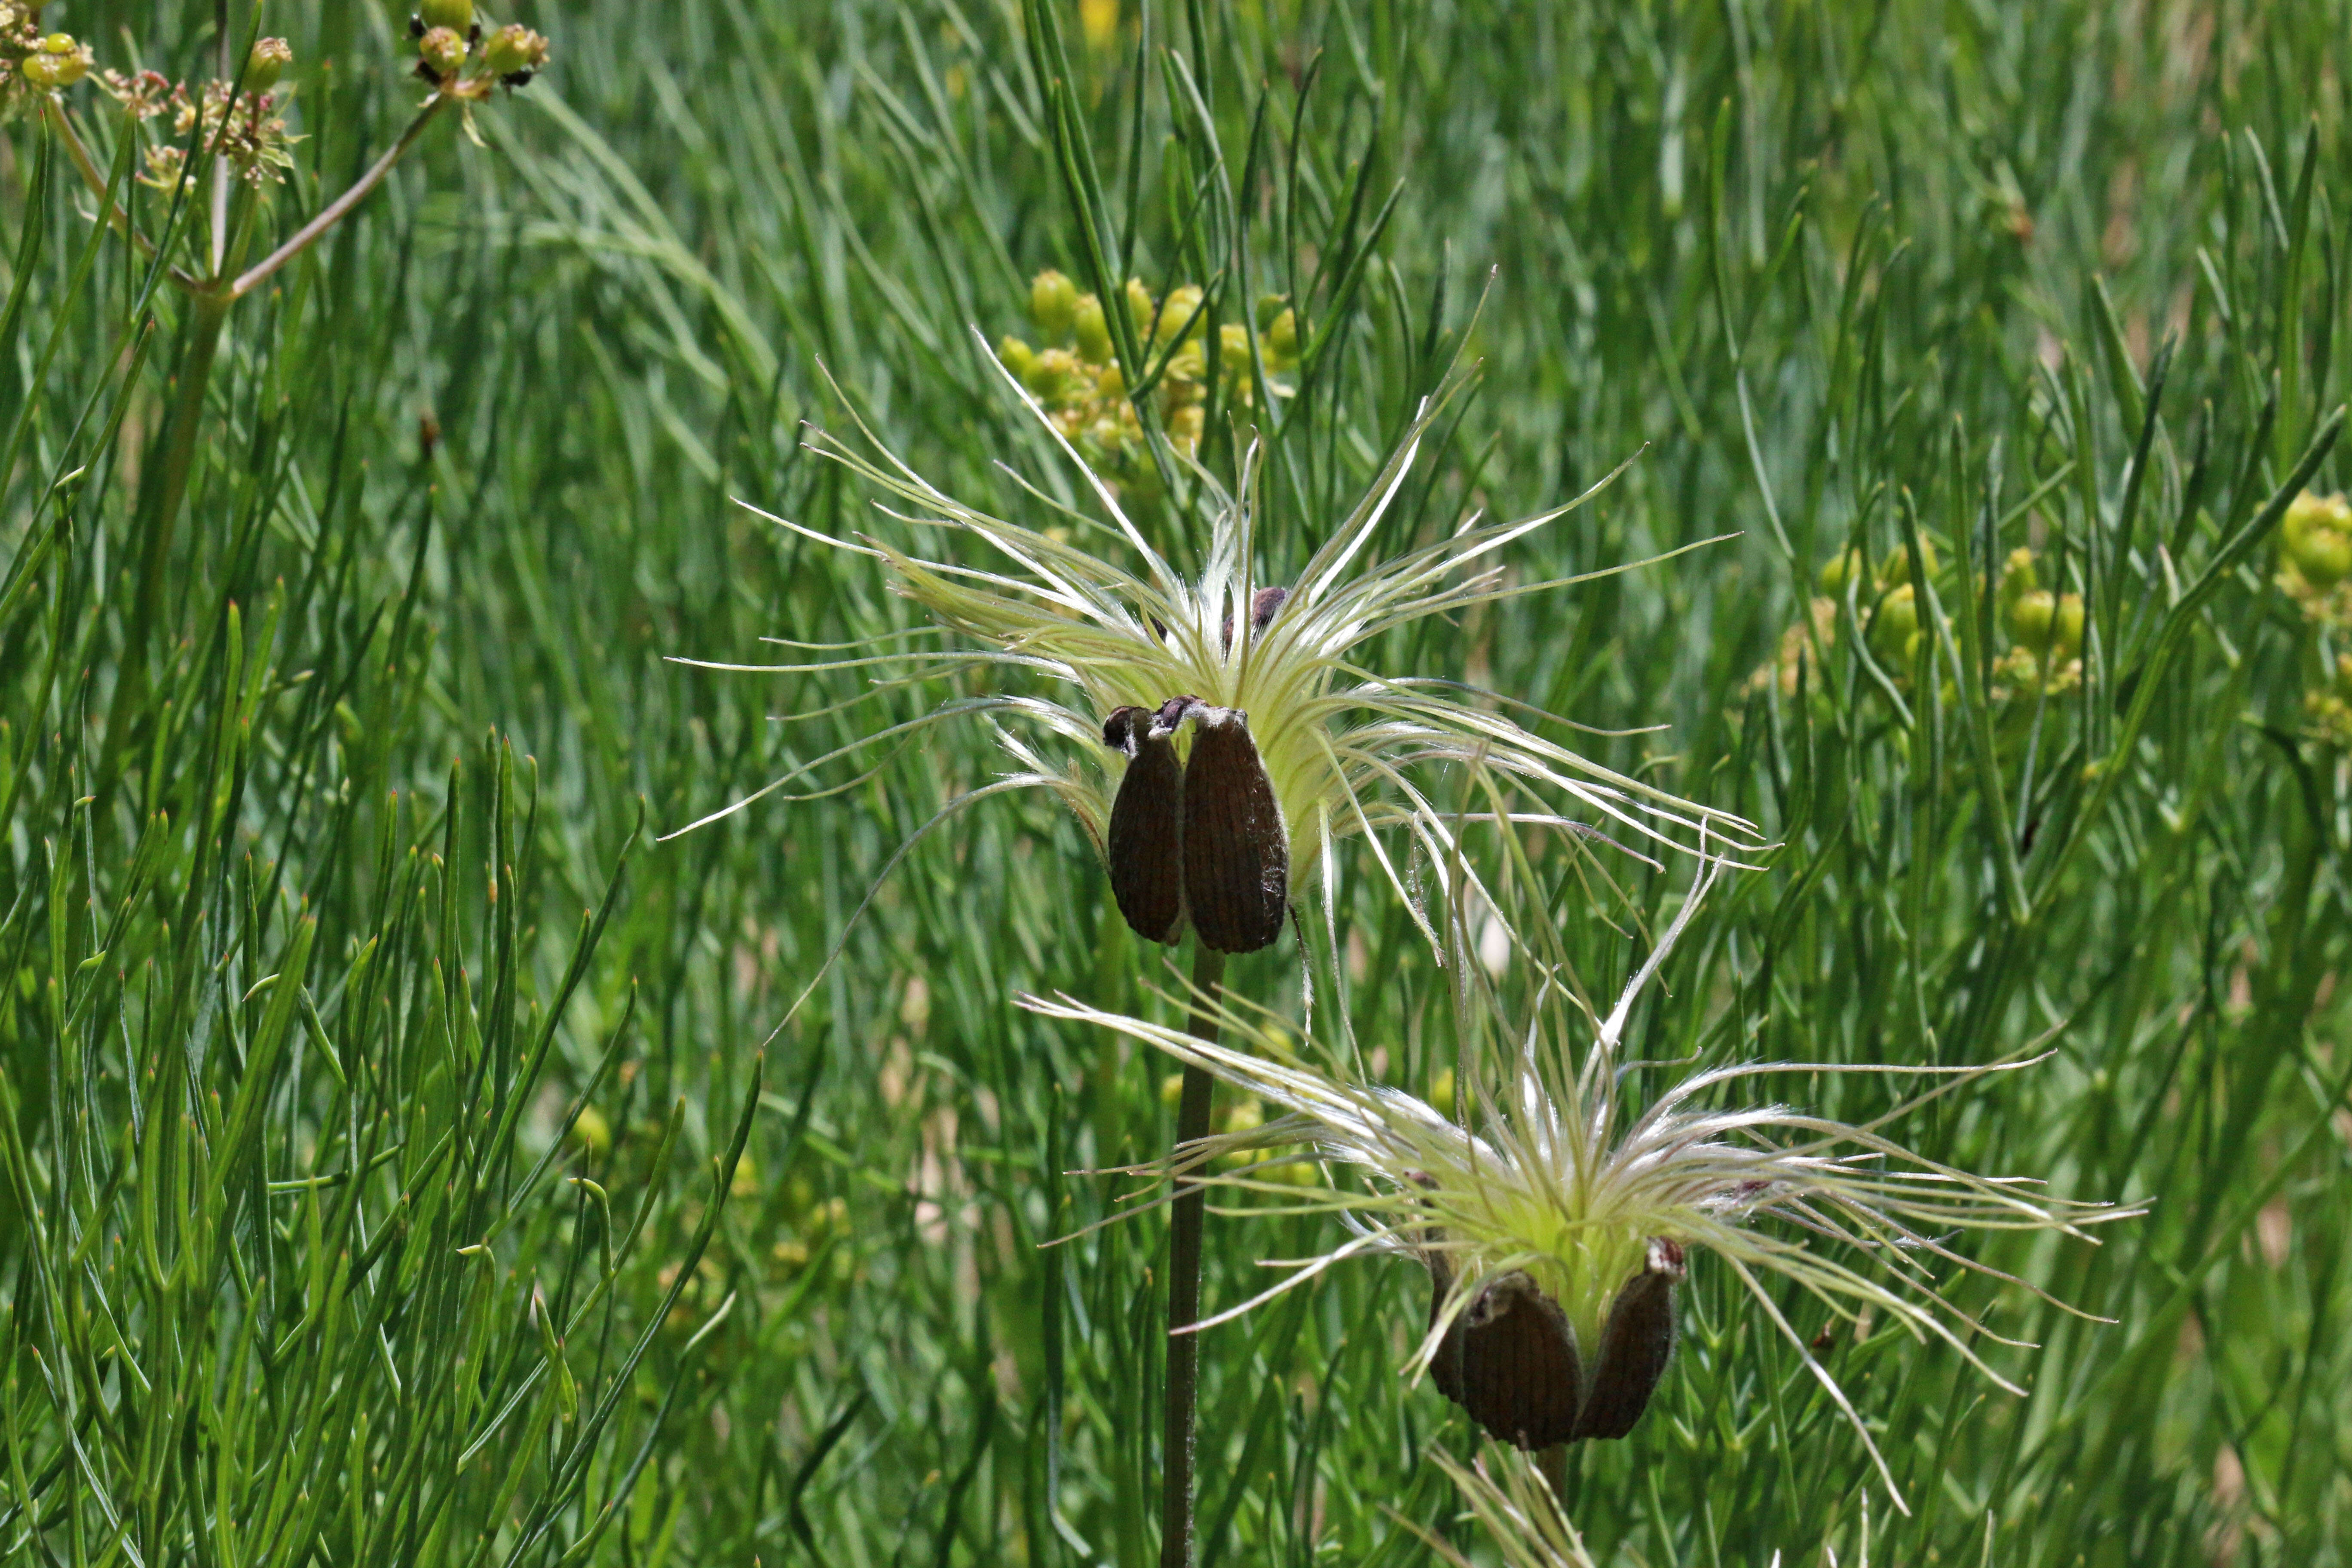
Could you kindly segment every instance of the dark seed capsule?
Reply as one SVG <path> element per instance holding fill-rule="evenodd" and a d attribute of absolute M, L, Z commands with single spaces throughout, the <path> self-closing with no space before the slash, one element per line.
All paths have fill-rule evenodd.
<path fill-rule="evenodd" d="M 1574 1333 L 1560 1308 L 1524 1273 L 1513 1273 L 1489 1284 L 1447 1332 L 1430 1370 L 1441 1392 L 1462 1407 L 1493 1437 L 1532 1451 L 1577 1437 L 1580 1374 Z M 1437 1317 L 1451 1282 L 1442 1262 L 1433 1261 L 1432 1321 Z"/>
<path fill-rule="evenodd" d="M 1258 951 L 1280 937 L 1287 907 L 1287 843 L 1276 799 L 1242 710 L 1193 704 L 1186 715 L 1197 721 L 1182 791 L 1185 901 L 1202 942 L 1214 950 L 1229 953 Z"/>
<path fill-rule="evenodd" d="M 1275 586 L 1260 589 L 1252 596 L 1252 636 L 1262 634 L 1289 597 L 1290 591 L 1286 588 Z M 1229 650 L 1232 643 L 1233 617 L 1229 608 L 1223 619 L 1221 628 L 1221 644 Z"/>
<path fill-rule="evenodd" d="M 1171 944 L 1181 934 L 1184 913 L 1181 846 L 1183 775 L 1169 728 L 1157 724 L 1152 710 L 1133 706 L 1116 709 L 1104 722 L 1104 743 L 1126 755 L 1129 762 L 1111 809 L 1106 849 L 1112 889 L 1120 911 L 1139 936 Z"/>
<path fill-rule="evenodd" d="M 1439 1388 L 1495 1437 L 1528 1450 L 1589 1438 L 1622 1438 L 1638 1424 L 1670 1359 L 1675 1339 L 1672 1289 L 1685 1272 L 1682 1248 L 1669 1239 L 1653 1239 L 1644 1268 L 1621 1289 L 1589 1366 L 1580 1358 L 1575 1334 L 1559 1305 L 1524 1273 L 1514 1273 L 1488 1284 L 1445 1335 L 1430 1370 Z M 1434 1322 L 1450 1287 L 1450 1270 L 1441 1254 L 1423 1255 L 1433 1278 L 1430 1318 Z"/>
<path fill-rule="evenodd" d="M 1621 1289 L 1607 1321 L 1576 1435 L 1580 1437 L 1621 1438 L 1629 1434 L 1646 1407 L 1671 1357 L 1675 1336 L 1672 1290 L 1685 1271 L 1682 1248 L 1671 1240 L 1657 1238 L 1650 1242 L 1647 1267 Z"/>

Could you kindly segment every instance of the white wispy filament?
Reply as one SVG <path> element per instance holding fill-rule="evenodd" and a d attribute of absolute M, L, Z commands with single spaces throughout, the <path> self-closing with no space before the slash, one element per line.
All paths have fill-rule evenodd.
<path fill-rule="evenodd" d="M 1444 1254 L 1452 1288 L 1407 1369 L 1423 1372 L 1450 1326 L 1489 1282 L 1521 1270 L 1559 1303 L 1586 1354 L 1598 1344 L 1610 1303 L 1643 1265 L 1651 1237 L 1710 1251 L 1729 1268 L 1860 1435 L 1891 1494 L 1895 1480 L 1854 1406 L 1767 1289 L 1767 1275 L 1790 1279 L 1846 1322 L 1874 1310 L 1946 1343 L 2000 1386 L 2020 1392 L 1977 1353 L 1974 1335 L 2013 1345 L 1938 1294 L 1931 1269 L 1937 1261 L 2042 1291 L 1953 1249 L 1948 1239 L 1962 1231 L 2053 1231 L 2083 1238 L 2085 1226 L 2137 1215 L 2139 1209 L 2049 1198 L 2026 1178 L 1980 1176 L 1925 1158 L 1881 1131 L 1927 1101 L 2044 1059 L 2042 1056 L 1958 1069 L 1774 1061 L 1698 1070 L 1643 1107 L 1622 1102 L 1618 1040 L 1633 1003 L 1681 932 L 1721 864 L 1710 859 L 1676 918 L 1580 1058 L 1573 1061 L 1558 992 L 1549 993 L 1525 1030 L 1495 1031 L 1515 1044 L 1466 1093 L 1467 1126 L 1397 1088 L 1350 1082 L 1285 1059 L 1265 1016 L 1223 1009 L 1222 1033 L 1248 1049 L 1202 1041 L 1182 1030 L 1094 1008 L 1068 997 L 1021 999 L 1033 1012 L 1106 1026 L 1201 1068 L 1287 1113 L 1254 1130 L 1211 1136 L 1131 1172 L 1274 1194 L 1288 1200 L 1273 1212 L 1336 1214 L 1349 1236 L 1323 1256 L 1292 1263 L 1281 1284 L 1198 1325 L 1220 1323 L 1360 1253 Z M 1762 1075 L 1796 1073 L 1940 1074 L 1941 1083 L 1874 1121 L 1849 1124 L 1778 1103 L 1736 1104 L 1738 1089 Z M 1323 1163 L 1319 1186 L 1268 1179 L 1265 1167 L 1296 1160 L 1302 1142 Z"/>
<path fill-rule="evenodd" d="M 1511 824 L 1623 830 L 1634 843 L 1758 842 L 1752 826 L 1613 772 L 1516 722 L 1492 697 L 1446 679 L 1379 674 L 1352 662 L 1360 645 L 1410 622 L 1602 577 L 1648 563 L 1630 563 L 1559 580 L 1507 585 L 1496 555 L 1575 509 L 1610 479 L 1565 505 L 1512 523 L 1469 519 L 1443 539 L 1381 558 L 1371 549 L 1444 398 L 1433 398 L 1355 508 L 1291 577 L 1260 580 L 1255 555 L 1251 476 L 1229 497 L 1197 469 L 1214 516 L 1200 571 L 1187 577 L 1158 552 L 1034 401 L 1005 378 L 1083 477 L 1108 524 L 1070 512 L 1064 520 L 1112 540 L 1105 554 L 990 514 L 941 492 L 864 431 L 873 458 L 820 431 L 808 443 L 887 493 L 877 508 L 912 534 L 940 529 L 980 542 L 1000 563 L 988 569 L 921 554 L 870 534 L 839 538 L 779 518 L 769 521 L 824 545 L 872 557 L 896 591 L 920 605 L 950 646 L 907 652 L 853 643 L 857 658 L 759 666 L 679 659 L 700 668 L 789 675 L 874 670 L 871 697 L 985 668 L 1011 678 L 1003 692 L 955 700 L 813 759 L 679 832 L 714 821 L 828 766 L 955 720 L 985 718 L 1018 769 L 954 804 L 1009 789 L 1044 787 L 1065 800 L 1100 847 L 1125 759 L 1101 742 L 1103 719 L 1120 706 L 1153 708 L 1177 694 L 1246 712 L 1288 836 L 1293 895 L 1319 876 L 1329 910 L 1339 877 L 1335 843 L 1360 832 L 1433 945 L 1439 940 L 1380 835 L 1401 828 L 1444 894 L 1463 864 L 1454 844 L 1461 816 L 1433 803 L 1419 775 L 1451 763 L 1504 782 Z M 1290 597 L 1262 628 L 1251 626 L 1255 594 L 1286 587 Z"/>

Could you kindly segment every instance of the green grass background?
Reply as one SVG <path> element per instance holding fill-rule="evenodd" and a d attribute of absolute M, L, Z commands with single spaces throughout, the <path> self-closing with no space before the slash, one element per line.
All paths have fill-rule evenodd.
<path fill-rule="evenodd" d="M 1900 1130 L 1931 1156 L 2155 1206 L 2104 1246 L 1986 1244 L 1977 1254 L 2117 1321 L 2097 1327 L 1960 1278 L 1952 1298 L 2040 1352 L 1988 1347 L 2025 1398 L 1887 1329 L 1826 1351 L 1903 1481 L 1905 1517 L 1789 1349 L 1702 1258 L 1676 1361 L 1633 1437 L 1574 1455 L 1566 1500 L 1603 1562 L 2338 1563 L 2352 1532 L 2344 963 L 2352 831 L 2344 757 L 2301 734 L 2303 694 L 2335 647 L 2273 585 L 2265 512 L 2345 385 L 2347 14 L 2323 3 L 1129 4 L 1101 47 L 1059 6 L 1072 87 L 1060 134 L 1021 9 L 998 0 L 589 0 L 523 13 L 557 48 L 541 83 L 435 134 L 353 219 L 231 317 L 157 623 L 133 613 L 162 417 L 188 312 L 86 221 L 93 204 L 29 122 L 5 131 L 0 561 L 0 1557 L 46 1563 L 1143 1563 L 1155 1550 L 1159 1220 L 1036 1247 L 1111 1207 L 1121 1183 L 1060 1173 L 1164 1148 L 1163 1065 L 1009 1006 L 1020 988 L 1158 1007 L 1081 832 L 1045 800 L 992 800 L 952 819 L 899 866 L 800 1016 L 757 1055 L 898 844 L 1003 764 L 978 729 L 940 732 L 850 788 L 650 842 L 804 760 L 956 693 L 949 684 L 845 707 L 859 679 L 715 676 L 663 658 L 773 659 L 761 636 L 840 642 L 912 624 L 866 561 L 816 549 L 730 505 L 738 496 L 821 530 L 897 529 L 798 430 L 846 426 L 819 367 L 933 480 L 1025 517 L 1039 510 L 995 465 L 1075 494 L 970 336 L 1023 331 L 1028 275 L 1085 265 L 1078 172 L 1099 189 L 1099 231 L 1156 289 L 1233 268 L 1234 300 L 1289 291 L 1324 339 L 1269 446 L 1264 575 L 1306 558 L 1462 344 L 1486 369 L 1401 500 L 1391 541 L 1563 499 L 1639 452 L 1614 488 L 1512 553 L 1526 582 L 1740 532 L 1675 563 L 1387 638 L 1380 667 L 1465 679 L 1628 738 L 1577 740 L 1603 761 L 1759 820 L 1782 848 L 1717 900 L 1633 1032 L 1642 1058 L 1980 1063 L 2058 1030 L 2050 1063 L 1981 1084 Z M 1410 1264 L 1348 1268 L 1205 1342 L 1203 1563 L 1426 1563 L 1396 1518 L 1459 1531 L 1428 1448 L 1472 1451 L 1460 1414 L 1395 1373 L 1426 1306 Z M 2031 765 L 2013 714 L 1916 687 L 1899 714 L 1844 634 L 1800 700 L 1750 687 L 1839 550 L 1901 551 L 1907 516 L 1934 541 L 1957 629 L 1987 547 L 2064 543 L 2094 603 L 2085 685 L 2049 711 Z M 285 2 L 262 19 L 295 44 L 299 170 L 266 220 L 289 231 L 397 134 L 418 94 L 393 6 Z M 1347 1008 L 1379 1071 L 1417 1089 L 1454 1053 L 1448 980 L 1356 851 Z M 1617 860 L 1613 893 L 1555 850 L 1536 892 L 1589 986 L 1613 989 L 1683 881 Z M 54 5 L 107 64 L 205 69 L 212 4 Z M 1206 1301 L 1229 1304 L 1332 1228 L 1269 1217 L 1211 1221 Z M 1859 1120 L 1889 1104 L 1889 1086 L 1790 1074 L 1769 1091 Z M 1297 1008 L 1289 942 L 1234 969 L 1245 994 Z M 104 147 L 116 132 L 89 86 L 73 101 Z M 1998 846 L 2035 826 L 2013 884 Z"/>

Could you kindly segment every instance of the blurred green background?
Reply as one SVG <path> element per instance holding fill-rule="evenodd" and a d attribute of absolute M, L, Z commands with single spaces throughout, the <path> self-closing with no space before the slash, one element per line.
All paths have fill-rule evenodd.
<path fill-rule="evenodd" d="M 988 800 L 928 837 L 849 923 L 887 858 L 946 803 L 1008 766 L 977 727 L 844 764 L 709 828 L 653 841 L 785 771 L 972 687 L 859 697 L 861 677 L 717 675 L 665 658 L 762 663 L 915 624 L 867 563 L 773 528 L 735 498 L 824 531 L 909 535 L 800 435 L 848 423 L 824 376 L 926 477 L 1019 519 L 1078 492 L 974 340 L 1025 332 L 1030 275 L 1086 267 L 1085 191 L 1114 274 L 1290 296 L 1317 342 L 1267 439 L 1264 577 L 1278 582 L 1344 510 L 1457 350 L 1485 365 L 1400 500 L 1390 542 L 1562 500 L 1638 453 L 1613 488 L 1510 555 L 1532 582 L 1739 532 L 1674 563 L 1393 636 L 1370 653 L 1629 736 L 1572 739 L 1598 760 L 1759 821 L 1781 849 L 1717 898 L 1633 1036 L 1643 1059 L 1982 1062 L 2045 1037 L 2054 1053 L 1898 1129 L 1931 1157 L 2155 1207 L 2104 1245 L 1989 1246 L 1981 1256 L 2116 1322 L 2093 1326 L 1959 1277 L 1952 1299 L 2040 1352 L 1988 1346 L 2023 1399 L 1890 1330 L 1823 1346 L 1904 1484 L 1899 1513 L 1817 1386 L 1728 1279 L 1696 1266 L 1677 1360 L 1633 1436 L 1573 1455 L 1566 1501 L 1602 1562 L 2341 1563 L 2351 1535 L 2346 959 L 2352 785 L 2326 698 L 2346 617 L 2280 586 L 2266 521 L 2345 385 L 2347 9 L 2320 3 L 1048 4 L 1069 66 L 1062 100 L 1040 17 L 1006 0 L 580 0 L 517 13 L 554 40 L 542 79 L 441 123 L 350 220 L 229 315 L 174 530 L 158 529 L 161 439 L 193 312 L 118 238 L 38 118 L 0 132 L 8 315 L 0 323 L 0 1557 L 36 1563 L 1147 1563 L 1155 1545 L 1160 1219 L 1041 1252 L 1132 1184 L 1061 1172 L 1151 1157 L 1171 1135 L 1159 1061 L 1011 1008 L 1024 988 L 1144 1009 L 1166 977 L 1122 927 L 1083 833 L 1044 797 Z M 1473 1450 L 1461 1414 L 1395 1374 L 1427 1310 L 1423 1277 L 1396 1259 L 1347 1268 L 1204 1342 L 1202 1563 L 1427 1563 L 1398 1517 L 1470 1541 L 1426 1449 Z M 2007 644 L 1984 574 L 2019 546 L 2088 602 L 2089 642 L 2072 686 L 1960 692 L 1854 633 L 1880 600 L 1867 574 L 1800 670 L 1782 643 L 1847 548 L 1903 572 L 1907 525 L 1931 545 L 1937 597 L 1987 662 Z M 257 24 L 291 40 L 296 170 L 256 222 L 289 234 L 397 137 L 421 99 L 404 7 L 283 2 Z M 1420 1091 L 1454 1056 L 1450 982 L 1357 848 L 1341 999 L 1379 1073 Z M 1610 860 L 1613 888 L 1553 853 L 1548 917 L 1596 993 L 1639 963 L 1643 922 L 1687 878 Z M 214 4 L 50 5 L 104 66 L 211 74 Z M 1229 1305 L 1334 1229 L 1274 1216 L 1211 1221 L 1206 1302 Z M 1862 1121 L 1895 1089 L 1790 1073 L 1769 1092 Z M 1234 967 L 1244 994 L 1297 1010 L 1289 941 Z M 89 82 L 67 100 L 103 163 L 122 121 Z M 1200 523 L 1170 502 L 1148 524 L 1181 558 Z M 140 614 L 140 564 L 160 537 L 168 593 Z M 761 1045 L 845 931 L 843 955 L 788 1027 Z"/>

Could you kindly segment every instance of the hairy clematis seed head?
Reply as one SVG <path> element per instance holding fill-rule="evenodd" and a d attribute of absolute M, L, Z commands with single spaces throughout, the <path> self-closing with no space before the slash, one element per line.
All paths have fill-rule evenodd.
<path fill-rule="evenodd" d="M 1983 1360 L 1982 1342 L 2001 1338 L 1958 1304 L 1933 1264 L 1989 1277 L 2072 1311 L 2033 1286 L 1958 1250 L 1965 1232 L 2055 1232 L 2074 1237 L 2142 1210 L 2047 1197 L 2021 1178 L 1979 1176 L 1912 1152 L 1881 1130 L 1914 1108 L 1992 1075 L 2033 1066 L 2039 1056 L 1955 1068 L 1813 1063 L 1745 1063 L 1697 1070 L 1646 1105 L 1623 1102 L 1618 1046 L 1633 1005 L 1691 920 L 1721 863 L 1711 858 L 1666 931 L 1580 1056 L 1569 1047 L 1567 997 L 1548 986 L 1527 1024 L 1506 1018 L 1490 993 L 1469 1005 L 1496 1010 L 1466 1037 L 1479 1042 L 1459 1120 L 1398 1089 L 1330 1074 L 1275 1046 L 1272 1024 L 1228 1007 L 1217 1015 L 1233 1045 L 1061 998 L 1020 998 L 1030 1011 L 1111 1027 L 1286 1113 L 1253 1130 L 1210 1134 L 1136 1172 L 1285 1197 L 1286 1213 L 1328 1213 L 1342 1220 L 1348 1237 L 1255 1298 L 1202 1320 L 1212 1328 L 1360 1253 L 1405 1255 L 1426 1267 L 1433 1288 L 1425 1332 L 1409 1362 L 1496 1436 L 1526 1448 L 1630 1433 L 1667 1371 L 1675 1345 L 1674 1292 L 1694 1248 L 1708 1251 L 1780 1333 L 1861 1437 L 1891 1493 L 1894 1479 L 1855 1406 L 1784 1314 L 1767 1279 L 1775 1275 L 1851 1322 L 1871 1313 L 1943 1343 L 2003 1387 L 2016 1390 Z M 1853 1125 L 1784 1105 L 1743 1101 L 1738 1091 L 1761 1075 L 1843 1073 L 1941 1078 L 1941 1084 L 1872 1121 Z M 1297 1160 L 1306 1144 L 1322 1173 L 1303 1191 L 1264 1173 Z"/>
<path fill-rule="evenodd" d="M 1184 767 L 1178 830 L 1150 842 L 1181 842 L 1187 914 L 1213 949 L 1243 952 L 1272 943 L 1309 887 L 1318 890 L 1334 952 L 1345 840 L 1358 838 L 1442 961 L 1446 946 L 1427 911 L 1481 878 L 1477 839 L 1496 829 L 1537 828 L 1610 844 L 1651 864 L 1644 848 L 1761 847 L 1753 826 L 1598 764 L 1554 737 L 1570 723 L 1460 682 L 1455 671 L 1382 672 L 1359 661 L 1399 627 L 1632 569 L 1612 564 L 1575 578 L 1513 584 L 1498 554 L 1579 506 L 1611 480 L 1553 510 L 1508 522 L 1473 515 L 1433 540 L 1374 548 L 1433 426 L 1463 377 L 1429 400 L 1358 502 L 1291 571 L 1260 569 L 1258 452 L 1245 452 L 1232 492 L 1206 469 L 1192 473 L 1207 529 L 1190 569 L 1180 569 L 1123 509 L 1109 482 L 1084 458 L 1086 409 L 1059 403 L 1063 373 L 1087 369 L 1069 349 L 1037 350 L 1026 376 L 1008 353 L 1004 377 L 1098 506 L 1109 547 L 1080 545 L 1066 528 L 1009 522 L 946 494 L 875 441 L 871 452 L 817 431 L 809 445 L 884 491 L 889 529 L 840 538 L 772 517 L 799 536 L 871 558 L 929 624 L 883 635 L 853 655 L 809 664 L 697 664 L 708 668 L 857 679 L 866 701 L 994 668 L 1005 683 L 986 695 L 948 697 L 923 717 L 872 729 L 677 830 L 703 826 L 812 775 L 954 720 L 982 718 L 1015 768 L 944 805 L 919 835 L 966 803 L 1017 789 L 1045 788 L 1069 805 L 1108 863 L 1115 804 L 1141 752 L 1105 741 L 1105 717 L 1122 708 L 1154 708 Z M 1199 710 L 1166 710 L 1171 692 L 1197 696 Z M 901 639 L 929 634 L 945 640 L 908 652 Z M 1144 795 L 1165 812 L 1168 794 L 1152 785 Z M 913 539 L 950 542 L 917 554 Z"/>

